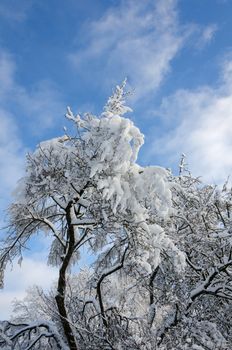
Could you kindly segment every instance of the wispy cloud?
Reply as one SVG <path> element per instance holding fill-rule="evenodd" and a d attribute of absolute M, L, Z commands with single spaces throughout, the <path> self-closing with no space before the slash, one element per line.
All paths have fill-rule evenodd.
<path fill-rule="evenodd" d="M 28 0 L 19 0 L 21 1 L 13 0 L 2 0 L 0 4 L 0 18 L 6 20 L 11 23 L 14 22 L 18 23 L 24 21 L 27 17 L 28 12 L 33 4 L 35 0 L 26 1 Z"/>
<path fill-rule="evenodd" d="M 9 197 L 13 187 L 20 176 L 22 176 L 23 170 L 23 160 L 24 152 L 22 144 L 18 135 L 18 130 L 13 118 L 4 110 L 0 110 L 0 183 L 1 187 L 0 202 Z"/>
<path fill-rule="evenodd" d="M 0 74 L 1 78 L 0 83 L 0 97 L 1 105 L 3 101 L 5 97 L 6 98 L 8 93 L 10 93 L 14 86 L 14 81 L 15 67 L 16 69 L 15 64 L 11 55 L 6 51 L 2 49 L 0 49 Z"/>
<path fill-rule="evenodd" d="M 56 129 L 56 121 L 58 117 L 62 117 L 65 110 L 65 104 L 63 101 L 63 97 L 59 89 L 55 84 L 48 80 L 43 80 L 35 84 L 30 91 L 21 86 L 14 85 L 14 89 L 13 94 L 15 102 L 25 116 L 25 120 L 29 129 L 35 134 L 42 136 L 47 129 Z"/>
<path fill-rule="evenodd" d="M 83 30 L 85 42 L 81 43 L 80 37 L 77 39 L 79 46 L 76 51 L 70 53 L 68 57 L 70 61 L 75 68 L 79 75 L 84 74 L 86 78 L 93 84 L 97 81 L 107 85 L 107 88 L 127 77 L 132 87 L 135 91 L 135 99 L 146 97 L 151 93 L 156 92 L 171 69 L 171 63 L 186 42 L 187 37 L 190 41 L 194 38 L 194 42 L 198 41 L 198 43 L 201 47 L 210 42 L 216 30 L 216 25 L 211 25 L 203 27 L 196 24 L 187 24 L 183 25 L 179 22 L 178 11 L 178 2 L 174 0 L 142 1 L 124 1 L 118 2 L 117 6 L 112 7 L 97 20 L 93 22 L 87 22 Z"/>
<path fill-rule="evenodd" d="M 1 77 L 0 86 L 0 105 L 7 113 L 11 113 L 16 122 L 14 123 L 19 124 L 20 115 L 22 115 L 25 126 L 28 129 L 37 133 L 42 132 L 46 129 L 54 126 L 53 122 L 54 122 L 59 114 L 62 115 L 65 105 L 62 101 L 62 95 L 59 89 L 53 82 L 46 80 L 39 81 L 29 88 L 27 88 L 17 82 L 16 76 L 17 66 L 12 56 L 6 50 L 0 49 L 0 73 Z"/>
<path fill-rule="evenodd" d="M 120 6 L 113 7 L 109 10 L 97 21 L 91 23 L 87 23 L 88 29 L 86 43 L 79 49 L 68 56 L 70 60 L 80 74 L 84 67 L 94 67 L 91 72 L 93 81 L 97 74 L 101 74 L 100 79 L 104 84 L 107 76 L 108 84 L 112 86 L 112 82 L 118 82 L 126 76 L 128 76 L 131 84 L 135 89 L 135 93 L 137 97 L 143 96 L 158 88 L 170 68 L 170 63 L 180 48 L 183 42 L 183 34 L 180 30 L 176 8 L 176 1 L 172 0 L 162 1 L 132 1 L 122 2 Z"/>
<path fill-rule="evenodd" d="M 205 47 L 209 44 L 210 44 L 212 40 L 213 40 L 218 29 L 218 26 L 215 24 L 211 24 L 201 28 L 199 27 L 197 31 L 198 32 L 198 36 L 195 44 L 196 48 L 201 49 Z"/>
<path fill-rule="evenodd" d="M 218 28 L 217 29 L 217 25 L 213 24 L 211 25 L 210 25 L 203 30 L 202 35 L 203 43 L 207 43 L 211 41 L 215 34 Z"/>
<path fill-rule="evenodd" d="M 208 86 L 204 86 L 192 91 L 188 90 L 179 90 L 174 95 L 164 98 L 159 112 L 169 129 L 164 136 L 159 138 L 154 142 L 150 156 L 158 155 L 162 155 L 169 158 L 169 162 L 178 164 L 178 159 L 183 151 L 187 154 L 190 166 L 190 170 L 196 175 L 203 176 L 203 179 L 215 183 L 222 183 L 232 172 L 232 162 L 231 153 L 232 141 L 231 137 L 232 123 L 232 60 L 226 60 L 223 64 L 223 69 L 221 73 L 221 82 L 218 87 L 214 88 Z"/>

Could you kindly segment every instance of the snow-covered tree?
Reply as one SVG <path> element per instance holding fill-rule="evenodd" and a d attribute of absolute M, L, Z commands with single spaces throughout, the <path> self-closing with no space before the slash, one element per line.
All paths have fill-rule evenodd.
<path fill-rule="evenodd" d="M 203 185 L 199 179 L 193 177 L 187 168 L 184 154 L 181 159 L 179 176 L 173 176 L 169 170 L 154 166 L 142 167 L 136 163 L 138 152 L 143 143 L 143 135 L 124 114 L 132 110 L 125 106 L 124 82 L 108 101 L 101 115 L 74 115 L 69 107 L 66 116 L 73 127 L 61 137 L 40 143 L 34 153 L 28 155 L 25 175 L 15 190 L 15 200 L 9 209 L 9 220 L 8 233 L 0 248 L 0 274 L 2 287 L 6 265 L 18 258 L 20 262 L 28 242 L 33 235 L 38 234 L 53 237 L 47 263 L 58 268 L 60 276 L 48 294 L 38 287 L 30 289 L 25 300 L 16 302 L 14 314 L 11 321 L 0 322 L 0 348 L 8 349 L 135 350 L 165 350 L 172 349 L 187 350 L 232 349 L 232 328 L 231 320 L 232 302 L 232 192 L 227 182 L 221 190 L 215 186 Z M 73 266 L 81 266 L 83 254 L 88 253 L 93 263 L 73 274 Z"/>
<path fill-rule="evenodd" d="M 66 117 L 72 124 L 72 131 L 60 137 L 40 143 L 34 153 L 28 155 L 25 175 L 20 181 L 15 191 L 15 200 L 9 209 L 9 221 L 8 232 L 0 251 L 0 282 L 3 287 L 4 273 L 6 266 L 16 258 L 22 259 L 24 250 L 31 237 L 36 234 L 53 235 L 53 240 L 48 258 L 48 264 L 59 267 L 59 277 L 55 288 L 48 297 L 40 291 L 35 299 L 41 300 L 41 308 L 37 315 L 26 304 L 22 305 L 24 311 L 16 322 L 2 322 L 0 330 L 0 347 L 7 349 L 87 349 L 153 349 L 156 343 L 156 339 L 153 329 L 156 307 L 155 283 L 157 278 L 166 289 L 172 288 L 162 275 L 166 270 L 171 269 L 174 277 L 178 279 L 185 266 L 185 254 L 178 247 L 172 219 L 175 212 L 171 193 L 181 186 L 172 177 L 169 171 L 157 166 L 141 167 L 136 163 L 138 152 L 143 143 L 143 136 L 137 127 L 128 119 L 122 116 L 131 109 L 125 106 L 124 82 L 121 86 L 117 86 L 113 95 L 108 101 L 101 116 L 96 116 L 87 113 L 83 116 L 76 115 L 68 108 Z M 83 246 L 95 260 L 91 267 L 73 277 L 71 268 L 81 262 Z"/>
<path fill-rule="evenodd" d="M 221 190 L 215 186 L 201 184 L 199 179 L 193 178 L 190 173 L 185 167 L 183 155 L 180 168 L 180 176 L 174 179 L 180 187 L 175 187 L 173 194 L 173 204 L 176 208 L 172 219 L 174 224 L 172 228 L 174 236 L 178 236 L 178 246 L 186 255 L 186 266 L 184 274 L 179 279 L 166 271 L 163 276 L 163 288 L 157 280 L 162 292 L 162 300 L 166 299 L 164 290 L 172 289 L 171 298 L 176 299 L 176 309 L 175 318 L 169 320 L 165 325 L 159 335 L 161 339 L 158 343 L 161 349 L 168 349 L 175 344 L 175 349 L 230 349 L 232 345 L 232 323 L 229 315 L 231 311 L 232 303 L 232 222 L 231 218 L 232 200 L 232 191 L 227 181 Z"/>

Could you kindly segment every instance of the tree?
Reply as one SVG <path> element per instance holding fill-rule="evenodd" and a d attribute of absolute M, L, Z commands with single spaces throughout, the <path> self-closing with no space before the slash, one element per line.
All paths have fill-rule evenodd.
<path fill-rule="evenodd" d="M 173 186 L 172 189 L 173 211 L 168 220 L 162 222 L 163 228 L 172 238 L 186 255 L 186 265 L 181 274 L 172 262 L 170 254 L 163 249 L 162 259 L 157 267 L 153 271 L 149 271 L 149 267 L 143 264 L 136 264 L 135 260 L 129 261 L 125 258 L 123 267 L 107 277 L 103 282 L 101 292 L 104 297 L 105 314 L 107 321 L 107 333 L 102 332 L 102 318 L 96 293 L 96 287 L 102 276 L 98 274 L 99 265 L 105 258 L 108 251 L 99 258 L 94 267 L 82 270 L 78 275 L 70 276 L 67 282 L 68 287 L 66 291 L 67 310 L 72 324 L 76 326 L 79 336 L 80 349 L 172 349 L 186 350 L 195 349 L 202 350 L 209 349 L 230 349 L 232 344 L 231 321 L 232 278 L 231 243 L 231 190 L 225 185 L 223 189 L 219 190 L 214 186 L 204 186 L 184 168 L 184 158 L 182 158 L 180 176 L 172 177 Z M 18 324 L 29 323 L 33 325 L 41 320 L 51 321 L 59 328 L 60 320 L 54 303 L 55 287 L 47 295 L 40 289 L 36 288 L 30 291 L 25 301 L 16 303 L 14 322 Z"/>
<path fill-rule="evenodd" d="M 1 247 L 0 264 L 0 279 L 2 286 L 5 267 L 18 256 L 21 261 L 24 248 L 32 235 L 45 233 L 54 236 L 48 259 L 48 263 L 59 268 L 59 276 L 56 287 L 56 292 L 51 292 L 49 296 L 39 293 L 41 300 L 40 305 L 50 312 L 41 312 L 45 319 L 30 323 L 31 311 L 27 312 L 28 320 L 16 322 L 2 322 L 0 332 L 0 347 L 15 349 L 36 349 L 44 348 L 77 350 L 82 349 L 136 349 L 149 348 L 154 348 L 156 341 L 152 327 L 155 316 L 155 280 L 160 273 L 162 264 L 172 270 L 178 277 L 185 265 L 185 256 L 177 246 L 171 227 L 173 211 L 172 192 L 176 186 L 169 171 L 159 167 L 141 167 L 136 162 L 138 152 L 143 142 L 143 136 L 130 120 L 123 117 L 125 113 L 131 111 L 125 104 L 124 82 L 109 99 L 102 114 L 98 117 L 88 113 L 83 116 L 73 114 L 69 107 L 66 116 L 73 125 L 75 131 L 39 144 L 35 152 L 27 156 L 26 175 L 22 178 L 16 190 L 16 199 L 9 209 L 9 220 L 8 233 Z M 83 246 L 87 247 L 89 251 L 95 258 L 94 264 L 87 270 L 72 278 L 71 267 L 80 260 Z"/>
<path fill-rule="evenodd" d="M 171 284 L 178 302 L 175 319 L 165 328 L 165 332 L 161 333 L 161 341 L 166 338 L 165 349 L 174 343 L 177 349 L 229 349 L 232 345 L 231 321 L 229 317 L 232 304 L 232 255 L 231 224 L 232 192 L 227 180 L 222 189 L 209 185 L 202 185 L 198 179 L 192 177 L 185 164 L 185 158 L 183 155 L 180 166 L 180 176 L 174 179 L 180 185 L 179 189 L 175 188 L 173 192 L 173 202 L 176 210 L 173 219 L 175 223 L 175 234 L 179 240 L 178 247 L 185 252 L 187 265 L 184 274 L 180 280 L 176 278 L 172 280 Z M 165 280 L 169 282 L 166 273 Z"/>
<path fill-rule="evenodd" d="M 6 265 L 17 257 L 21 260 L 24 249 L 31 236 L 37 233 L 54 236 L 47 262 L 59 268 L 59 279 L 48 294 L 37 287 L 30 290 L 26 299 L 15 304 L 15 312 L 11 321 L 0 322 L 0 349 L 52 349 L 93 350 L 104 349 L 127 350 L 172 349 L 187 350 L 232 349 L 231 313 L 232 309 L 232 251 L 231 226 L 232 192 L 227 181 L 222 189 L 202 183 L 188 171 L 184 154 L 181 159 L 179 176 L 175 176 L 168 170 L 158 167 L 141 167 L 136 162 L 138 152 L 143 142 L 143 136 L 130 120 L 122 116 L 131 110 L 125 106 L 124 82 L 108 101 L 100 117 L 89 114 L 74 116 L 69 107 L 66 117 L 72 123 L 74 131 L 40 144 L 33 154 L 28 155 L 26 173 L 16 189 L 16 199 L 9 209 L 9 220 L 8 233 L 1 247 L 0 264 L 1 282 Z M 72 266 L 81 262 L 84 246 L 94 262 L 78 273 L 73 273 Z"/>

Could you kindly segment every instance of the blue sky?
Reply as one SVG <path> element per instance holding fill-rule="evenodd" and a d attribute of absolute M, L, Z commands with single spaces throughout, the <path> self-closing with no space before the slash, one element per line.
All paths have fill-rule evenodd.
<path fill-rule="evenodd" d="M 187 156 L 190 167 L 195 175 L 202 175 L 204 180 L 209 182 L 220 183 L 231 173 L 232 165 L 231 151 L 232 103 L 232 0 L 135 0 L 131 1 L 109 0 L 50 0 L 46 1 L 32 0 L 1 0 L 0 5 L 0 186 L 0 207 L 3 211 L 10 199 L 10 195 L 17 180 L 23 173 L 24 156 L 41 141 L 62 134 L 62 128 L 66 123 L 64 117 L 66 106 L 70 105 L 75 112 L 91 111 L 99 114 L 114 86 L 127 77 L 128 81 L 128 89 L 134 91 L 128 102 L 135 112 L 129 116 L 145 135 L 145 143 L 139 157 L 139 162 L 144 165 L 153 164 L 170 167 L 176 172 L 180 155 L 183 151 Z M 28 255 L 21 270 L 16 266 L 6 282 L 6 290 L 0 294 L 0 319 L 9 313 L 9 302 L 13 296 L 24 296 L 24 290 L 34 279 L 27 277 L 31 266 L 39 266 L 39 271 L 44 271 L 36 282 L 47 286 L 42 277 L 46 273 L 55 276 L 55 271 L 48 269 L 42 261 L 43 253 L 37 253 L 47 245 L 41 238 L 36 251 Z M 21 283 L 16 282 L 16 276 L 20 276 Z"/>

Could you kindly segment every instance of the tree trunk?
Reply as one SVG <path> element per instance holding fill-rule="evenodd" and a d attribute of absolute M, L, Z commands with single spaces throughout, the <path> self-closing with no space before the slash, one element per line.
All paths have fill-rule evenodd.
<path fill-rule="evenodd" d="M 65 304 L 66 280 L 66 271 L 70 263 L 74 249 L 75 245 L 75 241 L 74 228 L 71 222 L 71 218 L 70 211 L 73 204 L 74 203 L 70 202 L 66 209 L 66 217 L 68 226 L 67 235 L 68 240 L 69 244 L 61 266 L 59 271 L 59 275 L 57 291 L 58 292 L 55 298 L 61 321 L 66 339 L 68 343 L 70 350 L 78 350 L 74 335 L 68 319 L 68 316 Z"/>
<path fill-rule="evenodd" d="M 67 336 L 66 337 L 70 350 L 78 350 L 75 340 L 75 338 L 69 322 L 67 317 L 67 313 L 65 305 L 64 297 L 60 295 L 57 295 L 55 298 L 59 313 L 65 336 Z"/>

